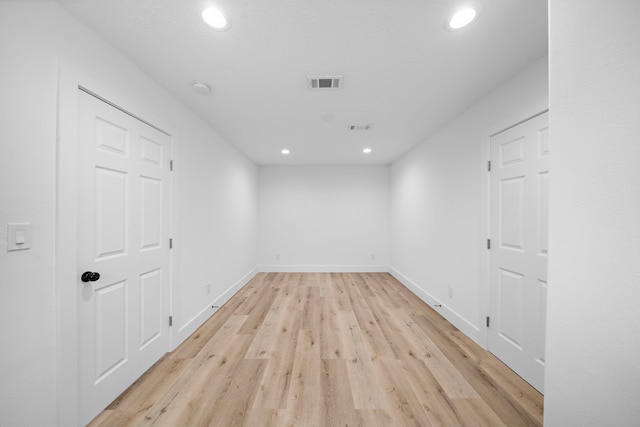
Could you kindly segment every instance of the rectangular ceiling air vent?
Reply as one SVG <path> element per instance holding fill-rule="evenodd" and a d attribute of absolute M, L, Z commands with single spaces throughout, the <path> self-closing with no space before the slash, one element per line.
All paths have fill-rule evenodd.
<path fill-rule="evenodd" d="M 308 89 L 313 90 L 323 90 L 332 89 L 334 90 L 342 88 L 343 84 L 344 76 L 307 76 Z"/>
<path fill-rule="evenodd" d="M 349 125 L 348 128 L 349 130 L 354 131 L 364 131 L 369 130 L 371 129 L 373 125 L 370 123 L 366 124 L 356 125 Z"/>

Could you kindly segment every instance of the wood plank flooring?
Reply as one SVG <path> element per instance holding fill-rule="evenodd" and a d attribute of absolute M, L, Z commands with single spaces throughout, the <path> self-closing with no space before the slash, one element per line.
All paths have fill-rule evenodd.
<path fill-rule="evenodd" d="M 543 397 L 492 355 L 475 344 L 387 273 L 260 273 L 178 348 L 158 362 L 93 421 L 91 426 L 397 426 L 542 426 Z"/>

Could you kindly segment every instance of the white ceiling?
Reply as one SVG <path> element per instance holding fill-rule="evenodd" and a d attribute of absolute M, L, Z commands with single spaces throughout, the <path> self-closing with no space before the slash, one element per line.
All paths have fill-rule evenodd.
<path fill-rule="evenodd" d="M 473 2 L 449 0 L 218 0 L 213 3 L 223 10 L 233 25 L 228 32 L 213 31 L 200 20 L 201 11 L 213 2 L 201 0 L 58 0 L 73 14 L 134 62 L 145 72 L 205 120 L 225 138 L 258 164 L 382 164 L 392 162 L 489 92 L 547 52 L 547 0 L 480 0 Z M 444 29 L 444 21 L 458 6 L 471 3 L 480 7 L 479 20 L 461 31 L 451 32 Z M 337 91 L 312 92 L 307 88 L 306 75 L 344 75 L 344 89 Z M 190 88 L 193 80 L 202 80 L 212 87 L 212 95 L 202 96 Z M 347 125 L 373 123 L 369 131 L 349 131 Z M 363 147 L 372 147 L 373 153 L 366 155 L 362 153 Z M 289 157 L 279 153 L 284 147 L 291 149 Z"/>

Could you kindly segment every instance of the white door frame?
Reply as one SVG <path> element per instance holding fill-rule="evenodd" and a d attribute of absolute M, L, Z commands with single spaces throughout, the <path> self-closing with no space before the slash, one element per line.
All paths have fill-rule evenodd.
<path fill-rule="evenodd" d="M 481 288 L 479 305 L 480 305 L 478 324 L 480 327 L 479 344 L 488 349 L 488 330 L 486 326 L 486 318 L 489 314 L 490 306 L 490 252 L 487 248 L 487 239 L 491 238 L 490 221 L 491 217 L 490 206 L 490 175 L 487 168 L 490 157 L 490 148 L 491 138 L 496 135 L 543 113 L 549 110 L 549 98 L 545 97 L 539 101 L 516 113 L 511 115 L 484 130 L 481 148 L 480 180 L 481 184 L 481 220 L 479 241 L 480 261 L 480 284 Z"/>
<path fill-rule="evenodd" d="M 78 325 L 77 306 L 78 300 L 77 231 L 77 165 L 78 95 L 79 87 L 85 88 L 127 111 L 143 117 L 151 123 L 163 123 L 164 132 L 170 134 L 172 159 L 176 157 L 177 134 L 167 127 L 168 120 L 162 120 L 143 108 L 136 102 L 121 94 L 109 84 L 95 80 L 79 72 L 67 64 L 61 63 L 58 68 L 58 116 L 56 158 L 56 227 L 55 246 L 56 320 L 57 342 L 56 349 L 57 371 L 57 425 L 72 426 L 78 425 L 79 419 L 78 407 L 79 403 L 78 382 Z M 170 254 L 170 293 L 169 297 L 170 313 L 175 305 L 173 284 L 176 283 L 175 254 Z M 170 347 L 167 351 L 173 350 L 176 342 L 175 328 L 170 331 Z M 174 229 L 173 205 L 170 209 L 170 234 Z M 173 193 L 174 179 L 170 177 L 170 198 Z"/>

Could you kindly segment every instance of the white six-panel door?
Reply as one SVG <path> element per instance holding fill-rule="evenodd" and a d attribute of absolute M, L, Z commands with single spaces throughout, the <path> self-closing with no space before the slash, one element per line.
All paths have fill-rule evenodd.
<path fill-rule="evenodd" d="M 78 288 L 80 421 L 85 425 L 131 384 L 169 349 L 169 186 L 169 163 L 170 137 L 86 93 L 79 91 L 78 144 L 79 183 L 78 218 Z M 99 280 L 82 282 L 80 276 L 84 271 L 101 274 Z"/>
<path fill-rule="evenodd" d="M 549 163 L 548 112 L 505 131 L 491 138 L 490 205 L 491 216 L 490 223 L 491 237 L 490 264 L 490 321 L 488 341 L 489 350 L 497 356 L 538 390 L 543 392 L 544 383 L 547 276 L 547 260 Z"/>

